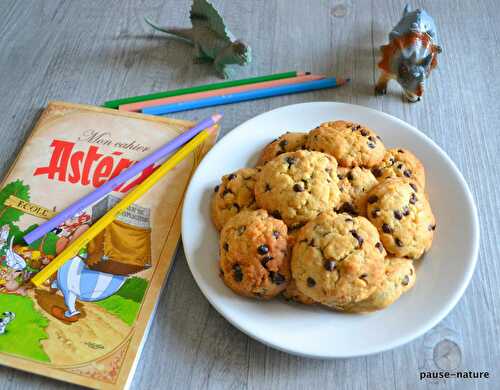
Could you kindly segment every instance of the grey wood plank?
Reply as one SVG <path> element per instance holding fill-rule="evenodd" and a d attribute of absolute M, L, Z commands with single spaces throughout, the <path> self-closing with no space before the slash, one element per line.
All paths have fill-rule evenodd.
<path fill-rule="evenodd" d="M 500 295 L 499 201 L 496 192 L 500 182 L 498 173 L 500 144 L 500 80 L 493 76 L 500 59 L 497 40 L 500 30 L 497 20 L 500 5 L 494 0 L 472 2 L 438 1 L 410 1 L 413 6 L 422 5 L 435 17 L 444 50 L 423 101 L 417 104 L 404 103 L 397 85 L 391 85 L 388 96 L 374 97 L 372 90 L 378 74 L 376 67 L 379 46 L 387 41 L 387 33 L 402 13 L 403 1 L 350 0 L 346 1 L 326 0 L 224 1 L 217 2 L 235 34 L 250 42 L 254 50 L 254 61 L 249 67 L 241 70 L 240 77 L 288 70 L 292 68 L 352 77 L 352 84 L 339 89 L 281 97 L 225 107 L 224 133 L 257 114 L 283 105 L 315 100 L 333 100 L 361 104 L 381 110 L 411 123 L 435 140 L 452 158 L 464 175 L 478 204 L 481 227 L 481 245 L 478 266 L 464 297 L 444 321 L 419 339 L 395 350 L 368 357 L 329 361 L 300 358 L 271 349 L 249 338 L 234 328 L 212 309 L 197 287 L 187 267 L 182 249 L 176 255 L 176 264 L 164 293 L 133 384 L 137 389 L 166 388 L 304 389 L 308 388 L 371 389 L 477 389 L 500 388 L 499 368 L 500 362 Z M 150 15 L 167 24 L 186 24 L 190 0 L 112 1 L 105 2 L 24 1 L 18 2 L 5 0 L 0 3 L 0 82 L 2 88 L 0 122 L 0 172 L 4 172 L 13 160 L 40 110 L 49 98 L 96 104 L 110 98 L 214 81 L 210 66 L 192 63 L 190 47 L 153 32 L 142 22 L 142 15 Z M 436 368 L 433 353 L 436 345 L 447 340 L 457 345 L 463 357 L 459 369 L 490 370 L 494 376 L 490 381 L 444 382 L 419 381 L 418 370 Z M 73 387 L 55 381 L 0 367 L 0 389 L 17 389 L 33 387 L 44 389 Z M 174 115 L 192 119 L 203 117 L 211 109 Z"/>

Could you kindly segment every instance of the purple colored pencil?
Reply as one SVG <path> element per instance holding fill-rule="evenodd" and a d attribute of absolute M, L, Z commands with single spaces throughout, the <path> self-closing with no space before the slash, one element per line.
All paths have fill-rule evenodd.
<path fill-rule="evenodd" d="M 212 127 L 222 118 L 222 114 L 214 114 L 214 115 L 199 122 L 193 127 L 167 143 L 151 154 L 124 171 L 119 175 L 111 179 L 87 195 L 60 212 L 53 218 L 45 222 L 24 236 L 25 243 L 30 244 L 42 237 L 68 219 L 90 206 L 122 184 L 136 176 L 146 168 L 151 165 L 167 156 L 186 143 L 203 130 Z"/>

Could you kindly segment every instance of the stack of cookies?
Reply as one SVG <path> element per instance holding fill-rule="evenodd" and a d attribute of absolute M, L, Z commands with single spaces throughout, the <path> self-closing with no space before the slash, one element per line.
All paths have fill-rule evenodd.
<path fill-rule="evenodd" d="M 212 219 L 220 234 L 220 273 L 224 283 L 236 293 L 251 298 L 270 299 L 281 294 L 286 298 L 304 304 L 320 304 L 342 311 L 360 313 L 383 309 L 394 302 L 414 285 L 416 277 L 413 261 L 420 258 L 431 246 L 436 224 L 425 190 L 425 176 L 423 164 L 407 149 L 386 149 L 379 136 L 366 126 L 346 121 L 335 121 L 322 124 L 308 133 L 285 133 L 265 147 L 255 168 L 244 168 L 223 177 L 220 185 L 216 186 L 212 202 Z"/>

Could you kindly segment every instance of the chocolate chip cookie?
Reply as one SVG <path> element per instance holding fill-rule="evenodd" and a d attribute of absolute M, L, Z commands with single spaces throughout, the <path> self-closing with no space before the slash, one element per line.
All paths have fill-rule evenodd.
<path fill-rule="evenodd" d="M 307 223 L 300 231 L 292 252 L 291 266 L 293 278 L 296 282 L 298 290 L 311 299 L 331 307 L 344 306 L 352 304 L 368 298 L 375 290 L 383 278 L 385 250 L 379 240 L 379 235 L 375 227 L 364 217 L 353 217 L 345 213 L 339 214 L 333 212 L 321 214 L 313 220 Z"/>
<path fill-rule="evenodd" d="M 380 181 L 390 178 L 397 177 L 401 177 L 415 180 L 421 187 L 425 189 L 425 171 L 423 165 L 413 153 L 406 149 L 399 148 L 387 149 L 382 161 L 372 168 L 372 172 L 376 178 Z"/>
<path fill-rule="evenodd" d="M 303 304 L 307 305 L 311 305 L 316 303 L 318 303 L 309 297 L 305 295 L 297 288 L 296 283 L 294 279 L 292 279 L 283 292 L 283 295 L 286 300 L 292 301 Z"/>
<path fill-rule="evenodd" d="M 339 166 L 346 167 L 360 166 L 370 168 L 381 162 L 384 156 L 385 148 L 381 140 L 374 131 L 362 125 L 347 121 L 336 121 L 332 122 L 327 122 L 312 130 L 308 135 L 306 145 L 307 149 L 327 153 L 333 156 L 337 159 Z"/>
<path fill-rule="evenodd" d="M 307 133 L 298 132 L 290 133 L 292 132 L 287 132 L 267 145 L 263 150 L 258 161 L 257 166 L 263 165 L 265 164 L 279 155 L 285 153 L 300 150 L 305 148 Z"/>
<path fill-rule="evenodd" d="M 313 218 L 321 212 L 328 210 L 332 210 L 337 206 L 340 196 L 337 173 L 337 163 L 333 157 L 323 153 L 300 150 L 282 154 L 265 164 L 256 176 L 255 193 L 257 205 L 261 208 L 266 209 L 273 216 L 282 220 L 291 228 L 297 228 Z"/>
<path fill-rule="evenodd" d="M 366 201 L 368 192 L 376 185 L 378 184 L 378 181 L 369 169 L 357 167 L 351 168 L 344 168 L 340 167 L 338 171 L 340 198 L 339 206 L 336 209 L 337 212 L 345 212 L 355 216 L 366 216 Z"/>
<path fill-rule="evenodd" d="M 211 212 L 212 220 L 218 231 L 221 230 L 225 223 L 233 216 L 245 209 L 255 210 L 257 208 L 254 193 L 256 169 L 250 168 L 244 168 L 222 177 L 221 184 L 215 187 L 211 206 Z"/>
<path fill-rule="evenodd" d="M 385 263 L 385 273 L 383 279 L 372 294 L 366 299 L 356 303 L 338 309 L 349 312 L 357 313 L 374 311 L 384 309 L 399 299 L 401 295 L 411 289 L 415 283 L 416 279 L 416 274 L 412 260 L 401 258 L 386 258 Z"/>
<path fill-rule="evenodd" d="M 436 227 L 435 219 L 423 188 L 415 182 L 405 178 L 394 178 L 386 180 L 374 188 L 369 194 L 367 200 L 367 215 L 370 220 L 377 228 L 380 234 L 382 243 L 388 252 L 396 256 L 416 259 L 422 256 L 425 251 L 429 249 L 432 243 L 434 231 Z"/>
<path fill-rule="evenodd" d="M 289 255 L 287 249 L 287 226 L 281 221 L 269 216 L 265 210 L 258 210 L 252 211 L 244 210 L 228 220 L 222 229 L 219 243 L 221 276 L 225 284 L 239 295 L 262 299 L 269 299 L 281 293 L 286 287 L 290 279 Z"/>

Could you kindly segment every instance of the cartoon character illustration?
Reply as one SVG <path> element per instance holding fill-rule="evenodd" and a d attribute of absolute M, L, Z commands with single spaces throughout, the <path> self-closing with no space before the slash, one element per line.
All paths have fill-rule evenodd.
<path fill-rule="evenodd" d="M 437 36 L 436 27 L 433 19 L 424 9 L 417 9 L 411 12 L 408 4 L 404 10 L 402 18 L 389 34 L 389 44 L 381 46 L 382 58 L 378 65 L 382 72 L 375 88 L 376 94 L 385 94 L 388 82 L 392 79 L 396 80 L 402 88 L 405 96 L 410 102 L 419 101 L 423 95 L 425 79 L 429 77 L 430 73 L 437 65 L 437 55 L 443 50 L 437 43 Z"/>
<path fill-rule="evenodd" d="M 5 259 L 7 266 L 13 270 L 17 271 L 21 271 L 26 268 L 26 262 L 23 257 L 18 254 L 14 252 L 12 247 L 13 245 L 14 237 L 12 236 L 10 241 L 10 245 L 6 252 Z"/>
<path fill-rule="evenodd" d="M 10 232 L 10 226 L 6 224 L 5 226 L 4 224 L 0 230 L 0 250 L 4 248 L 6 245 L 8 241 L 8 237 Z"/>
<path fill-rule="evenodd" d="M 91 302 L 102 300 L 116 293 L 123 284 L 127 278 L 126 276 L 114 275 L 89 269 L 85 263 L 83 254 L 73 258 L 65 263 L 58 271 L 56 280 L 50 285 L 54 289 L 58 289 L 62 292 L 67 310 L 63 312 L 63 309 L 56 306 L 52 309 L 52 314 L 57 318 L 72 322 L 77 321 L 80 313 L 76 308 L 76 300 Z"/>
<path fill-rule="evenodd" d="M 11 323 L 15 318 L 15 313 L 11 312 L 12 311 L 9 311 L 2 313 L 2 317 L 0 319 L 0 335 L 4 334 L 9 323 Z"/>
<path fill-rule="evenodd" d="M 60 253 L 68 245 L 75 240 L 85 232 L 89 227 L 91 221 L 91 217 L 89 213 L 83 211 L 78 213 L 74 216 L 66 221 L 61 225 L 54 229 L 54 233 L 60 237 L 56 244 L 56 253 Z"/>

